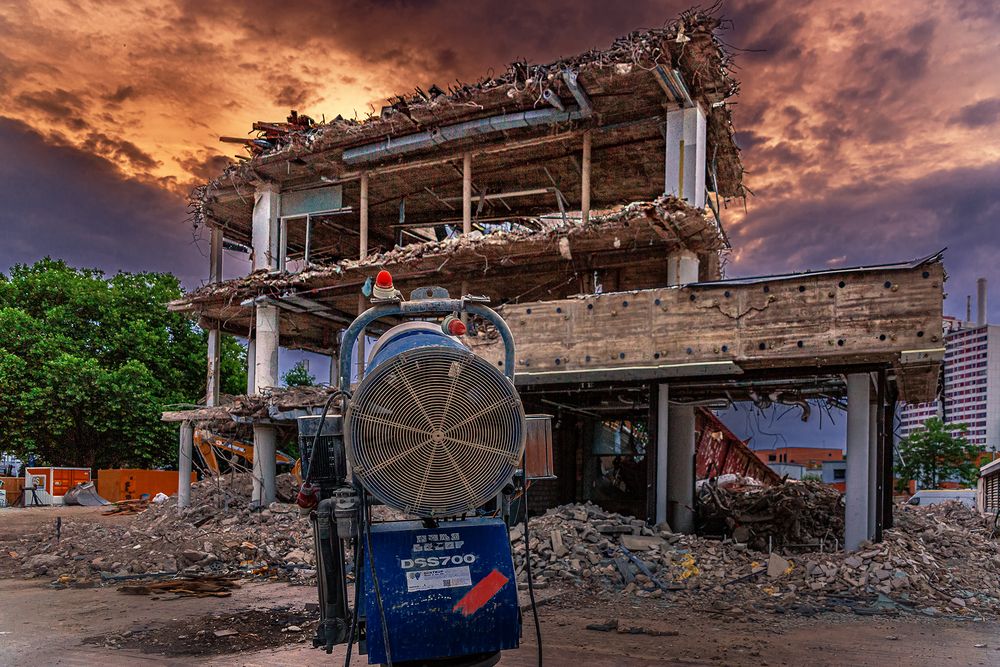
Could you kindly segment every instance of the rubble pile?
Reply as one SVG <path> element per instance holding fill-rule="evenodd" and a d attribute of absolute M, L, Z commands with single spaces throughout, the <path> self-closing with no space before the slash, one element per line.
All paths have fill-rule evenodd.
<path fill-rule="evenodd" d="M 39 533 L 10 537 L 3 546 L 15 574 L 26 576 L 65 577 L 71 579 L 120 578 L 132 575 L 164 572 L 262 575 L 301 579 L 313 576 L 314 559 L 309 521 L 294 504 L 276 503 L 257 513 L 248 509 L 253 479 L 248 475 L 227 475 L 193 484 L 191 506 L 178 514 L 175 498 L 150 506 L 127 524 L 66 521 L 57 535 L 54 526 L 47 526 Z M 290 475 L 281 475 L 278 481 L 279 488 L 291 489 Z"/>
<path fill-rule="evenodd" d="M 818 481 L 793 481 L 774 486 L 761 486 L 747 487 L 709 482 L 700 485 L 698 498 L 700 518 L 708 533 L 725 535 L 758 551 L 765 551 L 784 546 L 822 548 L 832 548 L 843 541 L 845 507 L 843 495 L 836 490 Z"/>
<path fill-rule="evenodd" d="M 700 600 L 727 607 L 780 610 L 851 611 L 858 613 L 920 612 L 927 615 L 960 614 L 993 615 L 1000 604 L 1000 542 L 994 541 L 981 516 L 957 502 L 925 508 L 904 506 L 896 509 L 897 527 L 886 531 L 883 543 L 867 544 L 853 554 L 827 547 L 802 551 L 787 544 L 770 552 L 728 538 L 721 540 L 673 533 L 665 523 L 651 528 L 639 519 L 603 511 L 593 504 L 561 506 L 530 522 L 532 576 L 536 588 L 565 584 L 646 597 Z M 526 586 L 524 531 L 519 527 L 511 530 L 519 585 Z"/>

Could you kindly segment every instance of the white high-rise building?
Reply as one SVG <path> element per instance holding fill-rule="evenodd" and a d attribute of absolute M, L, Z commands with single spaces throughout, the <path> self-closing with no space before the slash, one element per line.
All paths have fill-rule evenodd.
<path fill-rule="evenodd" d="M 947 423 L 961 423 L 968 426 L 967 440 L 990 451 L 1000 450 L 1000 326 L 965 322 L 952 318 L 945 318 L 945 342 L 943 403 L 939 401 L 904 406 L 901 412 L 899 435 L 905 437 L 915 430 L 919 430 L 929 417 L 940 417 Z"/>

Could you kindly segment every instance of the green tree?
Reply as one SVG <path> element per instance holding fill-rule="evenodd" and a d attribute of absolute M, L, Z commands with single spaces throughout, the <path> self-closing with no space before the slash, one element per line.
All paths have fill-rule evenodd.
<path fill-rule="evenodd" d="M 282 380 L 286 386 L 290 387 L 305 386 L 311 386 L 316 384 L 316 378 L 308 372 L 306 365 L 304 361 L 299 361 L 288 371 L 282 376 Z"/>
<path fill-rule="evenodd" d="M 924 424 L 923 429 L 914 432 L 899 442 L 898 447 L 899 456 L 896 465 L 896 474 L 903 480 L 916 480 L 920 488 L 937 488 L 941 482 L 957 477 L 967 484 L 974 483 L 978 475 L 977 458 L 981 451 L 978 447 L 968 442 L 965 436 L 969 428 L 964 424 L 945 424 L 940 418 L 930 418 Z"/>
<path fill-rule="evenodd" d="M 176 427 L 160 421 L 160 413 L 169 405 L 201 402 L 205 394 L 207 335 L 183 315 L 167 311 L 166 304 L 182 294 L 177 278 L 167 273 L 121 273 L 109 278 L 100 270 L 72 268 L 63 262 L 46 258 L 32 265 L 15 265 L 8 276 L 0 275 L 0 431 L 3 448 L 24 459 L 32 457 L 43 464 L 92 467 L 151 466 L 173 463 L 176 457 Z M 242 394 L 246 352 L 231 338 L 223 344 L 223 391 Z"/>

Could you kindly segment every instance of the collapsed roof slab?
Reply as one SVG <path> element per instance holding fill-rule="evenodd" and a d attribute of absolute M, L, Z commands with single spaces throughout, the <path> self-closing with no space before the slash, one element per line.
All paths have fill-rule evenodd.
<path fill-rule="evenodd" d="M 263 153 L 230 168 L 218 178 L 194 191 L 191 201 L 195 222 L 222 229 L 229 240 L 250 244 L 254 187 L 267 182 L 287 192 L 339 185 L 343 202 L 358 202 L 361 171 L 369 176 L 371 246 L 388 250 L 398 238 L 396 226 L 404 209 L 406 225 L 442 221 L 456 214 L 452 198 L 461 194 L 463 155 L 473 153 L 472 175 L 475 192 L 494 194 L 553 186 L 568 203 L 580 201 L 580 150 L 584 130 L 592 134 L 592 207 L 601 209 L 665 193 L 666 112 L 683 107 L 700 106 L 706 117 L 707 163 L 705 181 L 722 198 L 743 196 L 742 168 L 726 101 L 739 89 L 729 70 L 729 57 L 716 34 L 720 21 L 709 12 L 691 11 L 661 29 L 634 32 L 615 41 L 612 47 L 542 65 L 515 62 L 502 76 L 460 85 L 450 92 L 402 98 L 363 122 L 339 119 L 289 133 Z M 335 260 L 353 255 L 357 244 L 342 236 L 359 225 L 358 212 L 351 204 L 315 230 L 317 258 Z M 552 196 L 542 195 L 492 200 L 478 213 L 518 218 L 556 210 Z M 528 115 L 549 118 L 550 123 L 521 123 Z M 461 125 L 479 129 L 464 134 L 450 131 Z M 300 242 L 289 237 L 290 249 L 301 252 Z"/>
<path fill-rule="evenodd" d="M 586 226 L 574 220 L 545 222 L 539 231 L 502 231 L 410 245 L 361 260 L 347 260 L 293 274 L 259 271 L 242 278 L 206 286 L 170 304 L 171 310 L 187 312 L 230 333 L 246 336 L 254 322 L 253 303 L 263 300 L 281 307 L 280 337 L 282 346 L 326 351 L 336 344 L 335 332 L 355 317 L 360 288 L 382 268 L 391 271 L 397 287 L 409 296 L 409 290 L 428 285 L 444 286 L 457 296 L 464 286 L 466 293 L 489 296 L 494 304 L 559 297 L 594 291 L 596 281 L 606 290 L 652 287 L 667 284 L 667 254 L 680 248 L 698 254 L 714 255 L 726 246 L 722 231 L 714 219 L 670 196 L 650 202 L 637 202 L 593 218 Z"/>

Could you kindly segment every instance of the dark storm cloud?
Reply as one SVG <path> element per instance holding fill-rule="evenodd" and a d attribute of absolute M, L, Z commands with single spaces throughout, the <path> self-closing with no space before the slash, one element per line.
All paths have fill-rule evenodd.
<path fill-rule="evenodd" d="M 126 162 L 136 171 L 149 171 L 162 164 L 130 141 L 113 138 L 99 132 L 92 132 L 87 135 L 87 144 L 94 152 L 118 163 Z"/>
<path fill-rule="evenodd" d="M 58 88 L 53 90 L 41 90 L 21 93 L 15 99 L 15 103 L 41 113 L 53 121 L 60 122 L 75 130 L 80 130 L 90 126 L 82 117 L 87 104 L 81 95 L 62 89 Z"/>
<path fill-rule="evenodd" d="M 964 106 L 951 118 L 952 122 L 971 128 L 979 128 L 992 126 L 1000 122 L 1000 98 L 989 98 Z"/>
<path fill-rule="evenodd" d="M 130 85 L 122 85 L 112 92 L 102 96 L 102 99 L 107 102 L 113 104 L 120 104 L 125 101 L 136 97 L 136 89 Z"/>
<path fill-rule="evenodd" d="M 997 227 L 1000 216 L 1000 162 L 985 165 L 933 172 L 909 182 L 884 183 L 874 179 L 865 184 L 832 190 L 817 196 L 777 204 L 753 203 L 753 215 L 729 234 L 736 249 L 755 241 L 760 244 L 750 257 L 739 264 L 740 275 L 804 270 L 824 266 L 832 261 L 846 266 L 887 262 L 924 256 L 947 246 L 945 261 L 950 278 L 946 285 L 951 313 L 963 313 L 965 294 L 974 293 L 975 281 L 984 271 L 993 271 L 1000 252 L 1000 237 Z M 1000 320 L 1000 306 L 995 299 L 991 312 L 994 320 Z"/>
<path fill-rule="evenodd" d="M 99 267 L 108 271 L 171 271 L 181 276 L 189 287 L 195 287 L 204 272 L 204 260 L 192 242 L 192 230 L 184 220 L 186 216 L 184 201 L 155 186 L 124 178 L 112 163 L 102 157 L 65 145 L 52 145 L 41 135 L 21 122 L 0 117 L 0 146 L 4 146 L 4 158 L 0 163 L 0 180 L 5 186 L 4 206 L 0 208 L 0 229 L 4 230 L 4 243 L 0 245 L 0 267 L 5 268 L 15 263 L 30 263 L 47 256 L 65 259 L 75 265 Z"/>

